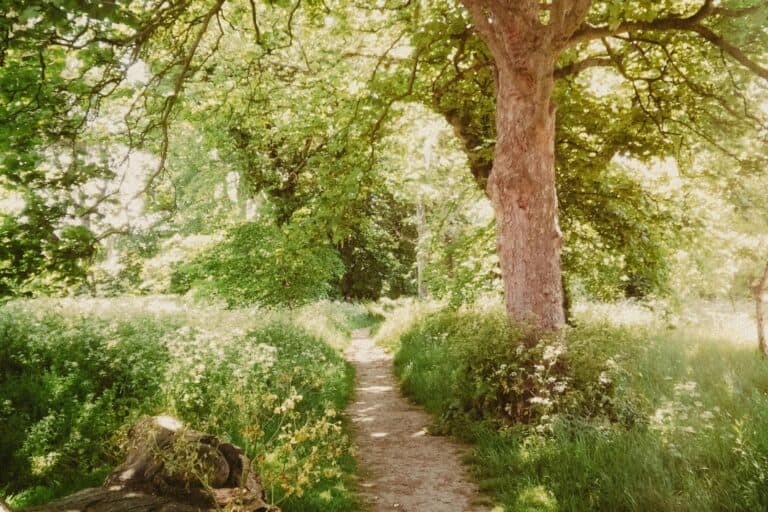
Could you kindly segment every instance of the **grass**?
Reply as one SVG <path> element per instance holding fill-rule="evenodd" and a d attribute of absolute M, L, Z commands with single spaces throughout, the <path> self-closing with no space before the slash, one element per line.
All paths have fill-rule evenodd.
<path fill-rule="evenodd" d="M 745 511 L 768 510 L 768 363 L 758 358 L 753 346 L 700 336 L 701 331 L 671 330 L 635 324 L 623 327 L 583 318 L 579 327 L 568 331 L 564 351 L 559 352 L 558 341 L 507 324 L 499 310 L 470 310 L 459 312 L 440 312 L 418 319 L 403 333 L 395 366 L 405 392 L 436 415 L 436 428 L 453 433 L 472 444 L 471 467 L 482 487 L 505 511 Z"/>
<path fill-rule="evenodd" d="M 394 300 L 382 299 L 376 304 L 371 306 L 372 314 L 375 318 L 383 320 L 378 324 L 374 335 L 374 339 L 378 345 L 382 346 L 395 353 L 400 345 L 400 340 L 403 334 L 407 331 L 419 320 L 439 309 L 439 304 L 430 302 L 426 302 L 408 298 Z"/>
<path fill-rule="evenodd" d="M 289 311 L 216 309 L 168 297 L 19 301 L 0 308 L 0 495 L 10 495 L 15 506 L 36 505 L 98 483 L 122 456 L 121 447 L 128 426 L 143 414 L 173 414 L 195 429 L 211 432 L 243 446 L 258 463 L 270 499 L 287 511 L 344 511 L 358 508 L 351 484 L 355 471 L 348 426 L 340 413 L 352 394 L 353 371 L 339 356 L 354 328 L 373 328 L 378 342 L 397 350 L 396 366 L 404 391 L 436 415 L 434 430 L 454 433 L 473 445 L 470 462 L 481 487 L 506 511 L 739 511 L 768 510 L 768 365 L 757 357 L 745 329 L 730 339 L 706 336 L 722 324 L 727 308 L 706 308 L 699 322 L 690 313 L 661 323 L 634 305 L 580 307 L 580 326 L 568 332 L 566 342 L 509 325 L 496 307 L 441 312 L 437 305 L 408 301 L 386 302 L 364 306 L 320 302 Z"/>
<path fill-rule="evenodd" d="M 323 302 L 290 311 L 224 310 L 187 303 L 167 297 L 144 298 L 19 301 L 0 308 L 0 454 L 5 462 L 0 469 L 0 495 L 7 495 L 14 506 L 39 504 L 101 482 L 106 473 L 121 460 L 126 430 L 140 415 L 171 414 L 184 420 L 191 428 L 215 434 L 240 445 L 257 463 L 269 499 L 286 511 L 337 511 L 357 509 L 357 502 L 350 485 L 355 471 L 348 426 L 340 413 L 352 396 L 354 371 L 339 355 L 353 328 L 373 322 L 367 309 L 361 306 Z"/>

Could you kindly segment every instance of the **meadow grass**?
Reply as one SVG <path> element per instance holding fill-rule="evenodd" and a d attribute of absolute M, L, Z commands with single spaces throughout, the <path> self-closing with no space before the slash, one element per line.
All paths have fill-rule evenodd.
<path fill-rule="evenodd" d="M 166 297 L 149 298 L 36 300 L 11 303 L 0 309 L 0 455 L 5 462 L 0 469 L 0 490 L 16 507 L 42 503 L 84 487 L 98 485 L 111 468 L 121 460 L 127 428 L 141 415 L 168 414 L 181 418 L 190 428 L 215 434 L 240 445 L 257 463 L 269 500 L 287 511 L 340 511 L 358 508 L 351 484 L 355 470 L 348 425 L 341 413 L 352 396 L 354 373 L 338 352 L 347 342 L 352 329 L 371 323 L 371 314 L 362 306 L 324 302 L 289 311 L 225 310 Z"/>
<path fill-rule="evenodd" d="M 411 298 L 404 298 L 396 300 L 381 299 L 377 304 L 371 306 L 372 315 L 382 320 L 377 326 L 374 337 L 376 343 L 394 353 L 398 350 L 402 335 L 410 329 L 414 324 L 428 315 L 440 309 L 439 303 L 419 300 Z"/>
<path fill-rule="evenodd" d="M 582 317 L 579 326 L 567 331 L 565 343 L 509 325 L 500 310 L 468 310 L 457 312 L 439 312 L 414 321 L 401 337 L 395 366 L 405 392 L 435 415 L 434 431 L 449 431 L 473 445 L 469 463 L 483 490 L 505 511 L 768 511 L 768 363 L 760 359 L 752 345 L 701 336 L 701 328 L 672 330 L 635 323 L 626 327 Z M 396 322 L 403 326 L 412 315 L 404 313 Z"/>

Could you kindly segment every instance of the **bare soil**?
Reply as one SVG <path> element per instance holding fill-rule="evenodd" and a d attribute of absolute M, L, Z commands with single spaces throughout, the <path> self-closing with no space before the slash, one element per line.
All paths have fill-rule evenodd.
<path fill-rule="evenodd" d="M 357 448 L 357 456 L 362 474 L 359 490 L 368 510 L 375 512 L 396 510 L 410 512 L 482 512 L 490 509 L 479 503 L 480 499 L 476 487 L 467 476 L 462 461 L 467 449 L 448 438 L 429 435 L 426 429 L 432 420 L 426 412 L 400 395 L 397 383 L 392 373 L 392 356 L 374 343 L 370 338 L 366 329 L 356 332 L 345 356 L 355 366 L 357 378 L 355 398 L 348 411 L 353 423 Z"/>

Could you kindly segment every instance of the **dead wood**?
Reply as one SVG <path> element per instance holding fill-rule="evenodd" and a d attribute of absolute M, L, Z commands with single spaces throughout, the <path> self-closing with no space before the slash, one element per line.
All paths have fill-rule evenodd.
<path fill-rule="evenodd" d="M 211 436 L 185 428 L 181 422 L 167 415 L 150 418 L 144 418 L 130 429 L 128 439 L 128 451 L 125 461 L 110 474 L 101 488 L 86 489 L 48 504 L 22 509 L 26 512 L 76 511 L 81 512 L 179 512 L 206 511 L 273 512 L 280 510 L 265 501 L 264 490 L 252 463 L 240 448 Z"/>

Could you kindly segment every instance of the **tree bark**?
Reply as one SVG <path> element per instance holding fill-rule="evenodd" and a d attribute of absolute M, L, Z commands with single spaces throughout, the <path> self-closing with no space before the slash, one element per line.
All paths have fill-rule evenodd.
<path fill-rule="evenodd" d="M 555 59 L 566 46 L 569 38 L 587 16 L 592 0 L 553 0 L 545 4 L 537 0 L 462 0 L 469 12 L 476 30 L 487 45 L 494 59 L 496 71 L 496 142 L 493 167 L 486 186 L 496 214 L 498 253 L 502 275 L 508 316 L 514 321 L 529 323 L 547 330 L 558 330 L 565 324 L 561 276 L 560 256 L 563 240 L 559 227 L 555 177 L 554 141 L 555 137 L 555 109 L 552 101 Z"/>
<path fill-rule="evenodd" d="M 755 302 L 757 335 L 758 341 L 758 348 L 760 355 L 764 358 L 768 357 L 768 345 L 766 342 L 764 320 L 764 303 L 763 299 L 766 289 L 766 284 L 768 284 L 768 264 L 767 262 L 762 273 L 755 283 L 752 290 Z"/>
<path fill-rule="evenodd" d="M 103 488 L 88 488 L 49 504 L 22 509 L 26 512 L 63 512 L 67 511 L 90 512 L 117 512 L 121 511 L 140 512 L 199 512 L 207 509 L 177 502 L 170 498 L 133 491 L 113 491 Z"/>
<path fill-rule="evenodd" d="M 497 243 L 508 316 L 515 321 L 529 322 L 545 329 L 556 330 L 564 325 L 563 296 L 560 263 L 562 236 L 559 228 L 554 165 L 555 114 L 551 99 L 553 84 L 553 56 L 525 53 L 513 62 L 497 62 L 497 136 L 494 164 L 488 183 L 488 191 L 496 215 Z"/>

